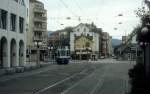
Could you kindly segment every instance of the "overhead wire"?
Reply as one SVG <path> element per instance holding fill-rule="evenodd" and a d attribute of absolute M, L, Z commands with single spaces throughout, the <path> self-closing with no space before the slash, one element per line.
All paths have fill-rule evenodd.
<path fill-rule="evenodd" d="M 78 0 L 72 0 L 74 1 L 74 5 L 75 3 L 76 5 L 82 14 L 82 15 L 86 16 L 85 15 L 87 16 L 83 19 L 83 17 L 82 19 L 80 15 L 80 20 L 85 20 L 93 22 L 92 21 L 92 20 L 88 18 L 87 14 L 83 9 L 82 7 L 81 9 L 81 7 L 77 1 Z"/>
<path fill-rule="evenodd" d="M 72 11 L 69 7 L 63 0 L 59 0 L 63 5 L 73 16 L 78 17 L 79 17 L 77 14 Z"/>
<path fill-rule="evenodd" d="M 81 20 L 87 20 L 88 21 L 92 19 L 85 18 L 81 18 L 81 16 L 76 14 L 76 13 L 72 11 L 68 5 L 62 0 L 59 0 L 68 11 L 76 18 L 78 18 L 73 20 L 79 20 L 77 21 L 81 22 Z M 79 9 L 83 15 L 86 14 L 77 2 L 76 0 L 74 0 L 74 1 L 76 5 Z M 73 19 L 72 17 L 71 19 Z M 91 22 L 92 22 L 92 21 L 91 20 Z"/>

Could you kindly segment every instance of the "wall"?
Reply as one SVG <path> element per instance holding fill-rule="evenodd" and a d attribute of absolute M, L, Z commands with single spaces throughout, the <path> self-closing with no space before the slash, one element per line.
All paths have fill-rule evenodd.
<path fill-rule="evenodd" d="M 7 28 L 6 30 L 2 29 L 0 29 L 0 40 L 3 36 L 4 37 L 7 39 L 8 46 L 7 44 L 8 48 L 8 52 L 7 50 L 8 57 L 8 61 L 7 64 L 4 65 L 4 67 L 10 67 L 10 46 L 11 46 L 10 44 L 12 39 L 14 39 L 16 42 L 16 50 L 17 48 L 16 57 L 17 57 L 16 60 L 17 60 L 15 64 L 15 66 L 18 66 L 19 64 L 19 43 L 21 39 L 24 43 L 25 46 L 26 44 L 26 24 L 25 26 L 26 22 L 26 7 L 22 5 L 19 4 L 13 0 L 0 0 L 0 2 L 4 2 L 2 3 L 0 3 L 0 9 L 3 9 L 7 11 L 8 12 L 7 21 Z M 16 15 L 17 15 L 16 27 L 16 29 L 17 27 L 16 32 L 10 31 L 10 13 L 12 13 Z M 24 19 L 24 32 L 21 34 L 19 31 L 19 17 L 23 17 Z M 24 52 L 23 50 L 24 54 L 23 56 L 24 60 L 24 64 L 23 62 L 22 66 L 25 66 L 26 56 L 26 47 L 24 47 Z"/>

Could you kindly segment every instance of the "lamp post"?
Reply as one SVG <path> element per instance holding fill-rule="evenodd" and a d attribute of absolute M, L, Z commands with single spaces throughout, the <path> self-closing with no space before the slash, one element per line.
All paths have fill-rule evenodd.
<path fill-rule="evenodd" d="M 37 63 L 36 61 L 38 67 L 40 64 L 40 49 L 39 49 L 42 43 L 41 41 L 37 40 L 33 42 L 35 43 L 35 44 L 37 48 L 36 47 L 37 51 Z"/>
<path fill-rule="evenodd" d="M 48 47 L 50 59 L 52 59 L 52 55 L 53 47 Z"/>
<path fill-rule="evenodd" d="M 148 66 L 149 67 L 148 63 L 149 65 L 149 58 L 148 59 L 147 54 L 149 56 L 149 52 L 146 51 L 149 44 L 145 39 L 144 41 L 140 42 L 140 46 L 143 48 L 144 54 L 144 64 L 146 75 L 149 75 L 150 70 L 149 70 Z M 148 34 L 149 30 L 147 26 L 146 26 L 142 28 L 141 33 L 144 37 Z"/>
<path fill-rule="evenodd" d="M 48 61 L 51 61 L 49 60 L 50 56 L 50 47 L 48 45 Z"/>
<path fill-rule="evenodd" d="M 83 48 L 80 48 L 80 60 L 82 60 L 82 52 Z"/>
<path fill-rule="evenodd" d="M 53 56 L 52 58 L 53 54 L 53 47 L 50 48 L 51 59 L 53 59 Z"/>

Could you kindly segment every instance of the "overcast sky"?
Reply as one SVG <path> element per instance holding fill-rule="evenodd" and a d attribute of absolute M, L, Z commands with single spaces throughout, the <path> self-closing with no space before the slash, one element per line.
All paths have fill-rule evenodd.
<path fill-rule="evenodd" d="M 107 32 L 112 36 L 116 38 L 120 38 L 122 35 L 126 35 L 130 33 L 133 29 L 139 22 L 139 18 L 135 16 L 134 10 L 135 10 L 142 5 L 142 0 L 39 0 L 42 1 L 45 5 L 46 10 L 47 8 L 48 20 L 48 30 L 53 31 L 69 26 L 75 26 L 82 22 L 83 23 L 90 23 L 94 22 L 95 24 L 98 28 L 102 28 L 104 32 Z M 72 18 L 69 20 L 65 19 L 68 17 Z M 118 16 L 118 14 L 123 14 L 123 16 Z M 79 22 L 79 18 L 80 16 L 81 20 Z M 117 30 L 114 30 L 114 28 L 117 28 Z M 123 24 L 118 24 L 120 22 Z M 60 25 L 63 24 L 65 25 Z"/>

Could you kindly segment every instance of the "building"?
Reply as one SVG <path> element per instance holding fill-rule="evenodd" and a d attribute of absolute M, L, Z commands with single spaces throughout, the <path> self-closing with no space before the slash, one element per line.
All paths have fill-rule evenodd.
<path fill-rule="evenodd" d="M 128 38 L 127 36 L 122 36 L 122 44 L 125 44 L 127 42 Z"/>
<path fill-rule="evenodd" d="M 136 39 L 137 37 L 137 33 L 136 29 L 132 31 L 131 34 L 130 34 L 127 36 L 122 36 L 122 46 L 121 44 L 119 48 L 118 46 L 118 58 L 124 60 L 135 60 L 138 58 L 136 57 L 141 57 L 142 53 L 142 50 L 138 43 Z"/>
<path fill-rule="evenodd" d="M 40 55 L 40 61 L 44 61 L 44 57 L 46 53 L 47 47 L 47 12 L 44 7 L 44 4 L 41 2 L 37 0 L 30 0 L 29 5 L 29 29 L 27 33 L 27 60 L 28 62 L 32 62 L 37 61 L 38 52 Z"/>
<path fill-rule="evenodd" d="M 108 52 L 110 52 L 110 48 L 112 48 L 112 45 L 109 43 L 111 43 L 111 39 L 108 33 L 106 32 L 102 32 L 102 56 L 107 57 L 108 57 L 110 53 Z"/>
<path fill-rule="evenodd" d="M 27 9 L 27 4 L 28 0 L 0 0 L 1 4 L 0 2 L 0 68 L 11 68 L 22 67 L 26 65 L 26 45 L 26 27 Z"/>
<path fill-rule="evenodd" d="M 72 27 L 66 27 L 65 29 L 54 31 L 56 32 L 51 32 L 51 33 L 48 38 L 48 44 L 50 55 L 52 55 L 50 54 L 54 55 L 57 48 L 66 48 L 64 47 L 69 48 L 70 46 L 70 32 L 72 32 Z"/>
<path fill-rule="evenodd" d="M 52 33 L 48 35 L 48 60 L 52 60 L 55 59 L 55 52 L 59 44 L 59 32 L 50 32 Z"/>
<path fill-rule="evenodd" d="M 98 28 L 93 24 L 86 24 L 82 23 L 74 27 L 68 27 L 64 29 L 56 31 L 56 32 L 51 33 L 48 39 L 48 44 L 49 48 L 52 48 L 54 53 L 54 50 L 60 47 L 66 47 L 70 48 L 71 55 L 72 59 L 86 60 L 89 59 L 98 59 L 102 56 L 103 56 L 107 57 L 112 55 L 113 50 L 112 49 L 112 37 L 106 32 L 102 32 L 102 28 Z"/>
<path fill-rule="evenodd" d="M 109 36 L 108 41 L 108 55 L 111 56 L 112 56 L 113 52 L 112 41 L 112 36 Z"/>
<path fill-rule="evenodd" d="M 93 24 L 84 24 L 82 23 L 78 25 L 79 26 L 74 27 L 72 32 L 70 32 L 70 49 L 72 57 L 76 59 L 91 59 L 89 58 L 94 59 L 98 59 L 100 54 L 99 39 L 100 35 L 95 25 Z"/>
<path fill-rule="evenodd" d="M 102 28 L 97 28 L 99 35 L 99 58 L 101 58 L 102 52 L 102 32 L 103 34 L 102 30 L 103 32 Z"/>

